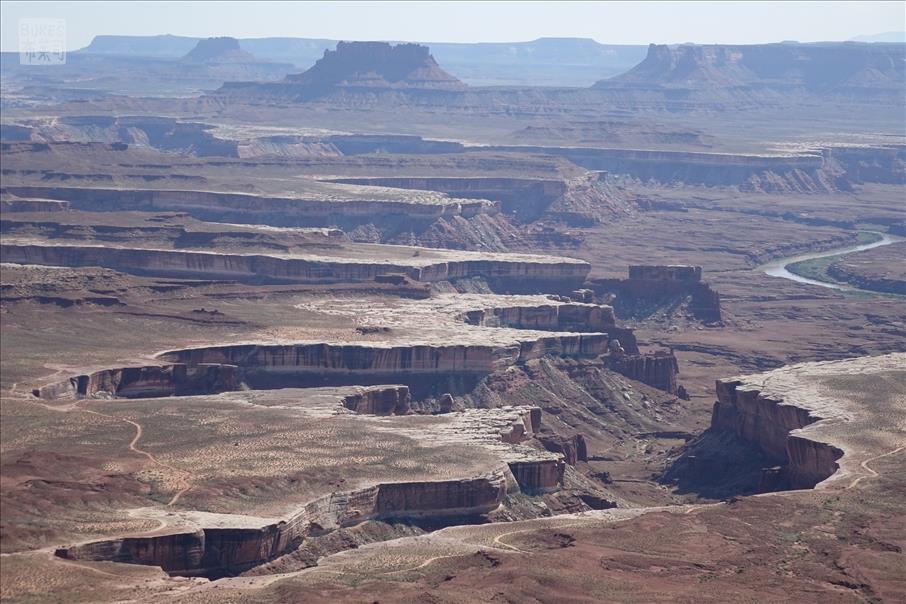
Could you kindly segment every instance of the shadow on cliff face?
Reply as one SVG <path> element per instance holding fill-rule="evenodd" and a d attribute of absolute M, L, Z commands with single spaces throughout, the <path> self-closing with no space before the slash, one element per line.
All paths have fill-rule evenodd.
<path fill-rule="evenodd" d="M 659 478 L 661 483 L 674 486 L 676 494 L 695 495 L 703 499 L 723 500 L 742 495 L 750 495 L 763 492 L 785 490 L 789 487 L 783 469 L 752 444 L 747 442 L 732 432 L 710 428 L 678 451 L 679 455 Z"/>

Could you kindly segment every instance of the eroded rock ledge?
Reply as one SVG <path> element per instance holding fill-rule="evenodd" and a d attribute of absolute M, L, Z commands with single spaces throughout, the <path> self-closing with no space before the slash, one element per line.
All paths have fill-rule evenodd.
<path fill-rule="evenodd" d="M 206 525 L 154 535 L 103 540 L 58 549 L 55 555 L 68 559 L 106 561 L 159 566 L 171 574 L 215 577 L 236 574 L 293 550 L 306 540 L 343 527 L 353 526 L 371 520 L 410 522 L 420 519 L 460 521 L 479 519 L 502 505 L 508 493 L 523 492 L 532 494 L 557 490 L 562 483 L 565 463 L 559 456 L 519 444 L 536 434 L 540 428 L 541 409 L 529 407 L 509 407 L 497 409 L 473 410 L 451 415 L 448 420 L 434 426 L 431 440 L 446 444 L 455 443 L 485 448 L 496 452 L 501 462 L 497 468 L 475 477 L 443 480 L 383 483 L 351 491 L 337 492 L 315 499 L 283 520 L 234 515 L 201 514 L 197 523 Z M 401 428 L 405 434 L 421 430 L 418 424 Z"/>
<path fill-rule="evenodd" d="M 68 559 L 117 562 L 158 566 L 170 574 L 216 577 L 238 573 L 275 558 L 295 548 L 306 538 L 313 537 L 328 531 L 370 520 L 386 520 L 419 517 L 463 517 L 484 515 L 498 507 L 506 495 L 506 476 L 502 470 L 488 475 L 465 480 L 383 484 L 357 491 L 331 494 L 307 505 L 297 514 L 288 519 L 257 526 L 219 527 L 145 537 L 129 537 L 94 542 L 56 550 L 56 556 Z"/>
<path fill-rule="evenodd" d="M 717 381 L 717 396 L 712 415 L 712 429 L 731 431 L 756 446 L 770 459 L 782 467 L 786 484 L 793 489 L 812 488 L 833 476 L 837 478 L 854 473 L 865 473 L 857 467 L 870 450 L 896 445 L 896 433 L 878 432 L 877 423 L 902 421 L 904 410 L 903 382 L 906 377 L 906 354 L 897 354 L 821 363 L 808 363 L 784 367 L 764 374 Z"/>
<path fill-rule="evenodd" d="M 721 318 L 720 295 L 702 280 L 702 267 L 683 265 L 631 265 L 627 279 L 596 279 L 590 284 L 597 292 L 617 294 L 618 305 L 629 313 L 635 307 L 680 296 L 689 296 L 688 308 L 693 317 L 706 322 L 719 322 Z"/>
<path fill-rule="evenodd" d="M 429 198 L 408 198 L 398 194 L 392 195 L 378 187 L 350 188 L 346 195 L 338 188 L 325 194 L 306 197 L 268 196 L 238 193 L 192 190 L 116 189 L 111 188 L 15 186 L 4 189 L 13 195 L 67 201 L 71 208 L 89 211 L 183 211 L 199 218 L 221 221 L 256 222 L 283 225 L 329 227 L 339 219 L 347 219 L 351 225 L 371 222 L 377 216 L 402 217 L 419 222 L 429 223 L 438 219 L 459 216 L 467 218 L 480 214 L 496 214 L 499 210 L 498 205 L 488 200 L 451 198 L 441 194 L 435 194 Z"/>
<path fill-rule="evenodd" d="M 389 333 L 387 342 L 256 342 L 205 346 L 164 352 L 157 356 L 162 364 L 103 369 L 34 388 L 34 395 L 45 400 L 81 398 L 147 398 L 179 395 L 212 394 L 246 388 L 268 390 L 277 388 L 392 384 L 405 384 L 417 399 L 450 393 L 466 394 L 487 374 L 549 355 L 577 358 L 602 358 L 602 363 L 628 377 L 677 395 L 677 359 L 670 353 L 640 354 L 633 331 L 616 325 L 613 309 L 608 306 L 555 300 L 539 296 L 441 295 L 425 300 L 396 302 L 385 306 L 373 305 L 355 316 L 364 325 L 379 325 Z M 304 306 L 319 312 L 344 314 L 343 301 L 325 301 Z M 393 400 L 376 404 L 381 408 L 394 408 Z M 373 403 L 362 401 L 367 409 Z"/>
<path fill-rule="evenodd" d="M 376 277 L 390 273 L 404 274 L 416 281 L 429 282 L 447 281 L 480 277 L 501 291 L 567 291 L 580 285 L 590 270 L 588 263 L 572 259 L 541 256 L 450 251 L 389 246 L 350 245 L 348 249 L 335 248 L 320 254 L 240 253 L 109 246 L 40 242 L 5 238 L 2 248 L 3 262 L 73 267 L 98 266 L 132 273 L 182 277 L 287 283 L 324 283 L 373 281 Z"/>

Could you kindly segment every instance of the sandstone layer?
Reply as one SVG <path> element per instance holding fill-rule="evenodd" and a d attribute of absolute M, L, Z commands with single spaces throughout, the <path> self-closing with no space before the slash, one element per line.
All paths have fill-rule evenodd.
<path fill-rule="evenodd" d="M 203 278 L 300 283 L 327 283 L 373 281 L 376 277 L 390 273 L 402 273 L 416 281 L 435 282 L 481 277 L 501 290 L 520 291 L 570 290 L 581 284 L 590 269 L 587 263 L 574 259 L 527 255 L 445 251 L 413 247 L 353 244 L 297 253 L 236 253 L 201 250 L 176 250 L 138 247 L 106 246 L 5 237 L 2 248 L 4 262 L 58 266 L 97 266 L 135 273 Z"/>
<path fill-rule="evenodd" d="M 335 220 L 360 221 L 378 216 L 403 216 L 418 223 L 456 216 L 469 217 L 482 213 L 494 214 L 497 210 L 496 205 L 488 200 L 451 198 L 439 193 L 406 196 L 386 188 L 319 185 L 311 196 L 273 196 L 199 190 L 131 189 L 22 186 L 5 187 L 8 192 L 23 197 L 43 197 L 67 201 L 73 209 L 93 211 L 184 211 L 202 219 L 210 219 L 225 222 L 256 222 L 283 225 L 330 227 Z"/>

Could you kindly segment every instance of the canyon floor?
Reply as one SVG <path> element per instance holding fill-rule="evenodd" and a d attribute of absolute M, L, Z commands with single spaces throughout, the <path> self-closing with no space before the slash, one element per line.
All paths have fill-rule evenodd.
<path fill-rule="evenodd" d="M 407 50 L 435 89 L 315 89 L 291 79 L 151 98 L 105 93 L 74 99 L 73 81 L 52 78 L 4 92 L 0 240 L 1 599 L 11 602 L 692 602 L 711 601 L 898 602 L 906 595 L 906 414 L 906 310 L 903 287 L 904 157 L 902 98 L 868 87 L 833 94 L 702 88 L 675 96 L 668 87 L 468 88 L 444 72 L 424 50 Z M 798 254 L 840 251 L 883 235 L 892 245 L 822 259 L 816 283 L 778 275 Z"/>

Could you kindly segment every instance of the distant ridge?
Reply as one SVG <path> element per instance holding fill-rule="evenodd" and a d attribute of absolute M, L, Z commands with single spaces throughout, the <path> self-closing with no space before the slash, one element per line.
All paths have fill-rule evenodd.
<path fill-rule="evenodd" d="M 703 88 L 750 87 L 781 89 L 802 89 L 809 92 L 824 92 L 860 89 L 883 89 L 902 88 L 906 82 L 906 46 L 882 44 L 842 43 L 803 44 L 782 43 L 759 45 L 651 45 L 644 61 L 624 74 L 596 83 L 595 88 L 608 88 L 648 86 Z"/>
<path fill-rule="evenodd" d="M 115 35 L 99 35 L 94 37 L 88 47 L 75 51 L 79 53 L 160 58 L 179 58 L 190 52 L 202 38 L 179 36 L 163 34 L 165 35 L 141 36 Z"/>
<path fill-rule="evenodd" d="M 851 41 L 860 42 L 883 43 L 906 43 L 906 31 L 889 31 L 889 32 L 867 35 L 862 35 L 852 38 Z"/>
<path fill-rule="evenodd" d="M 418 42 L 431 48 L 431 53 L 444 70 L 470 85 L 567 86 L 586 87 L 603 78 L 623 73 L 644 59 L 647 46 L 602 44 L 589 38 L 540 38 L 532 41 L 510 42 L 455 43 Z M 89 45 L 73 54 L 127 58 L 180 59 L 192 50 L 201 38 L 165 35 L 153 36 L 104 36 L 96 36 Z M 310 67 L 322 57 L 325 50 L 335 50 L 338 41 L 326 39 L 283 37 L 238 38 L 240 49 L 254 55 L 258 60 L 294 64 L 301 70 Z M 390 41 L 391 44 L 400 44 L 406 41 Z"/>

